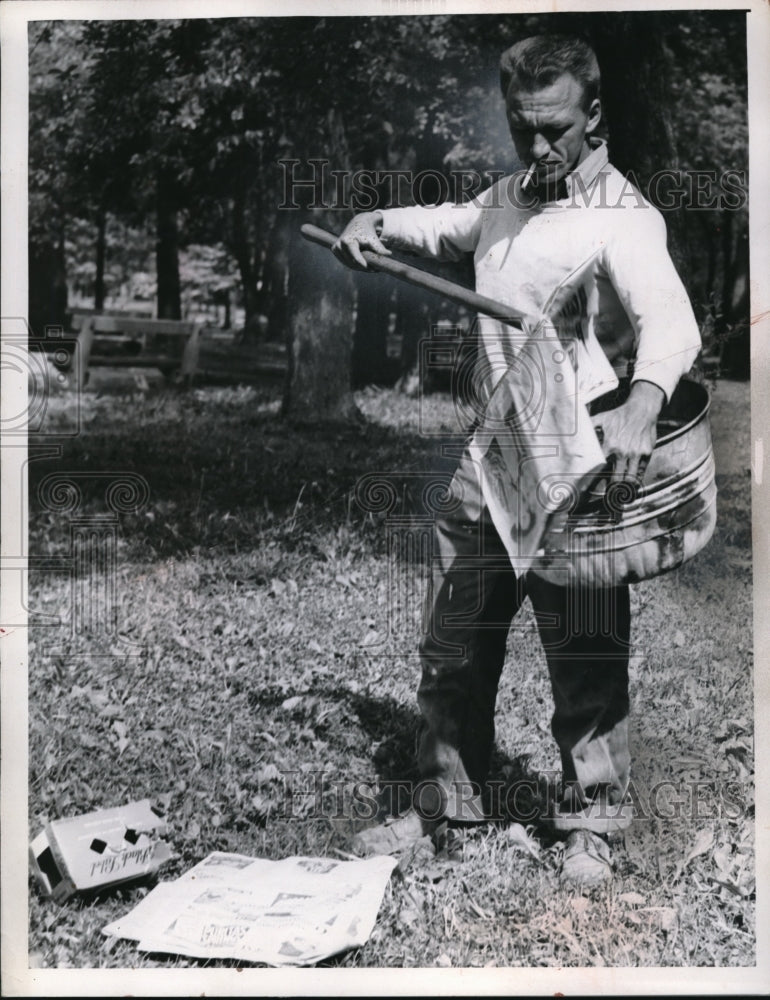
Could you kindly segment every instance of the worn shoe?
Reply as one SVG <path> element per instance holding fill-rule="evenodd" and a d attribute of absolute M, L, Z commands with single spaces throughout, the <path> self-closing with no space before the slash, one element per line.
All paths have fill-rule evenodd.
<path fill-rule="evenodd" d="M 628 828 L 633 820 L 633 804 L 629 799 L 614 805 L 600 799 L 587 805 L 570 809 L 568 803 L 564 802 L 552 820 L 553 827 L 563 833 L 573 832 L 579 830 L 588 830 L 597 835 L 606 836 L 620 833 Z"/>
<path fill-rule="evenodd" d="M 568 836 L 560 876 L 561 885 L 570 886 L 596 886 L 612 878 L 612 865 L 609 845 L 603 838 L 586 829 L 572 831 Z"/>
<path fill-rule="evenodd" d="M 353 839 L 352 846 L 355 853 L 365 856 L 378 854 L 390 855 L 409 849 L 419 847 L 436 854 L 432 839 L 435 823 L 431 824 L 421 818 L 413 809 L 401 816 L 390 818 L 383 823 L 359 832 Z"/>

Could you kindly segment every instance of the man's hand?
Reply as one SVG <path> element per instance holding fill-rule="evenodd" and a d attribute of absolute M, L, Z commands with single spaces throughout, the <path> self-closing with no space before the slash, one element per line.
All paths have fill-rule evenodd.
<path fill-rule="evenodd" d="M 656 442 L 656 425 L 658 416 L 665 400 L 665 394 L 658 385 L 646 381 L 633 382 L 628 400 L 616 409 L 599 414 L 595 419 L 596 426 L 601 429 L 600 438 L 604 452 L 612 466 L 612 482 L 626 482 L 638 484 L 642 479 Z"/>
<path fill-rule="evenodd" d="M 380 212 L 360 213 L 349 223 L 332 248 L 335 255 L 348 266 L 355 269 L 368 269 L 367 263 L 362 254 L 362 250 L 370 250 L 390 257 L 391 253 L 380 240 L 379 235 L 382 225 L 382 216 Z"/>

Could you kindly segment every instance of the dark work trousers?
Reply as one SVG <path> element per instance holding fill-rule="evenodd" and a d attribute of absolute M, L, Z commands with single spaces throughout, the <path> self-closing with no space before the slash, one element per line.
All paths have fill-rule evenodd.
<path fill-rule="evenodd" d="M 429 626 L 421 644 L 422 677 L 417 698 L 424 721 L 418 756 L 421 781 L 415 805 L 424 816 L 466 821 L 482 819 L 484 808 L 481 791 L 487 777 L 494 738 L 495 703 L 511 623 L 526 596 L 530 597 L 548 664 L 554 703 L 551 727 L 561 755 L 564 793 L 551 821 L 563 831 L 581 826 L 602 834 L 624 828 L 631 821 L 625 797 L 629 780 L 628 718 L 628 672 L 630 617 L 628 586 L 599 590 L 556 586 L 530 573 L 518 579 L 480 496 L 475 469 L 465 453 L 451 486 L 459 505 L 436 521 L 432 572 L 427 600 Z"/>

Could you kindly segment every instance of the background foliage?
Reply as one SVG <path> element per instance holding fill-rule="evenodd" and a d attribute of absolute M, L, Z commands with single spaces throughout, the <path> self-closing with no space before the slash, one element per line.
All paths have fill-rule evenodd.
<path fill-rule="evenodd" d="M 144 256 L 139 272 L 156 274 L 146 291 L 159 315 L 174 318 L 198 305 L 233 301 L 244 345 L 293 337 L 288 308 L 297 229 L 306 212 L 278 208 L 284 201 L 282 160 L 297 159 L 296 176 L 309 176 L 308 159 L 323 157 L 340 170 L 509 171 L 517 166 L 506 128 L 497 77 L 499 52 L 518 38 L 544 30 L 582 33 L 595 45 L 602 69 L 605 119 L 613 161 L 644 187 L 657 169 L 745 171 L 747 162 L 745 15 L 724 10 L 613 14 L 277 18 L 33 23 L 30 27 L 30 314 L 34 332 L 66 318 L 67 295 L 76 304 L 131 304 L 138 249 Z M 724 341 L 731 341 L 726 365 L 746 375 L 748 350 L 734 352 L 737 337 L 747 342 L 748 300 L 747 212 L 733 208 L 667 211 L 672 252 L 686 282 L 710 351 L 722 357 Z M 339 309 L 358 312 L 352 355 L 353 383 L 390 382 L 414 363 L 414 343 L 442 313 L 436 301 L 412 292 L 376 288 L 362 278 L 341 293 Z M 210 247 L 214 276 L 192 266 L 183 251 L 192 245 Z M 317 219 L 339 231 L 350 216 L 349 200 Z M 389 359 L 386 343 L 394 322 L 401 347 L 400 360 Z M 390 191 L 381 184 L 374 195 L 383 207 Z M 436 185 L 425 184 L 424 197 L 436 198 Z M 303 283 L 295 284 L 294 298 L 303 298 Z"/>

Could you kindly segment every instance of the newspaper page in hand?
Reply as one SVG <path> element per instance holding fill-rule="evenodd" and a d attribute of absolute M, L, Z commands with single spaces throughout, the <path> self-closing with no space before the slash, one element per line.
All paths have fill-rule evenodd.
<path fill-rule="evenodd" d="M 587 369 L 584 341 L 560 335 L 553 323 L 542 322 L 527 338 L 516 358 L 496 384 L 480 424 L 470 443 L 470 453 L 477 466 L 481 490 L 491 517 L 517 574 L 527 573 L 538 551 L 544 535 L 557 517 L 565 517 L 586 488 L 605 465 L 605 458 L 589 415 L 579 383 L 580 368 Z M 606 372 L 591 366 L 591 398 L 616 385 L 618 380 L 604 357 Z"/>

